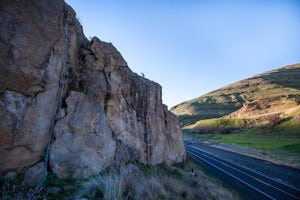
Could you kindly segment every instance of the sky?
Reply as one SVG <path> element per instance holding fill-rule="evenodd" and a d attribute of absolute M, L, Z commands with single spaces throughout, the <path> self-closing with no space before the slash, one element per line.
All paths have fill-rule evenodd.
<path fill-rule="evenodd" d="M 131 70 L 139 74 L 144 73 L 145 77 L 160 84 L 162 88 L 163 102 L 170 107 L 174 106 L 184 101 L 192 99 L 224 86 L 269 70 L 300 62 L 300 0 L 84 0 L 65 0 L 74 9 L 82 26 L 86 37 L 90 39 L 95 36 L 103 41 L 112 43 L 123 56 Z"/>

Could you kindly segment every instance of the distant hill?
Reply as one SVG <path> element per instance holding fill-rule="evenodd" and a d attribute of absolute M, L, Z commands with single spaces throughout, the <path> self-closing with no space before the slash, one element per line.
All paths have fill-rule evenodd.
<path fill-rule="evenodd" d="M 182 103 L 171 108 L 171 112 L 179 116 L 182 126 L 196 129 L 202 127 L 245 127 L 271 125 L 272 126 L 280 122 L 287 121 L 293 124 L 297 124 L 300 120 L 300 63 L 280 68 L 260 74 L 254 76 L 223 87 L 199 97 Z"/>

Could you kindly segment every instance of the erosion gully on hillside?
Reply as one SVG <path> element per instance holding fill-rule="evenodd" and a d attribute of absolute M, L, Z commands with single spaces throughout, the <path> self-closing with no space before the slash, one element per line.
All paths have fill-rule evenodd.
<path fill-rule="evenodd" d="M 238 191 L 244 199 L 300 199 L 300 170 L 298 169 L 276 164 L 266 161 L 235 153 L 209 146 L 199 142 L 197 143 L 185 141 L 185 145 L 187 153 L 200 163 L 207 172 L 214 175 L 225 183 Z"/>

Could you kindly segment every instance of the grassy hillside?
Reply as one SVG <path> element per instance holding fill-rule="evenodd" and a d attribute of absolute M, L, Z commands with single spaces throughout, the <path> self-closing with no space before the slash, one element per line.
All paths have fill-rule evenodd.
<path fill-rule="evenodd" d="M 183 128 L 186 137 L 192 139 L 210 140 L 210 141 L 249 147 L 271 150 L 280 150 L 292 153 L 300 153 L 300 105 L 290 109 L 281 115 L 278 122 L 270 126 L 270 122 L 262 117 L 260 118 L 243 119 L 233 118 L 219 118 L 200 120 L 196 123 Z"/>
<path fill-rule="evenodd" d="M 243 118 L 251 118 L 251 115 L 260 115 L 268 113 L 281 113 L 286 111 L 292 107 L 297 106 L 300 102 L 300 63 L 299 63 L 263 73 L 237 82 L 226 86 L 197 98 L 184 102 L 172 108 L 171 111 L 177 115 L 178 115 L 183 126 L 193 124 L 200 120 L 205 119 L 217 118 L 232 114 L 245 106 L 249 105 L 253 112 L 249 112 L 243 113 Z"/>
<path fill-rule="evenodd" d="M 300 64 L 295 64 L 257 75 L 237 82 L 216 90 L 197 98 L 182 103 L 172 108 L 171 111 L 179 116 L 180 121 L 183 126 L 183 131 L 186 137 L 188 138 L 205 140 L 268 150 L 280 150 L 295 153 L 300 153 Z"/>

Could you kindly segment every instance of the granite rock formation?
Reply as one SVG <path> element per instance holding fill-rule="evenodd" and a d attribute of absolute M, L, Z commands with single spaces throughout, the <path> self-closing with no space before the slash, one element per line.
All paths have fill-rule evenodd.
<path fill-rule="evenodd" d="M 50 169 L 60 177 L 84 178 L 99 173 L 108 166 L 131 160 L 136 160 L 153 165 L 161 163 L 171 164 L 185 160 L 185 153 L 181 131 L 177 117 L 168 111 L 167 107 L 161 102 L 162 92 L 161 86 L 132 72 L 121 55 L 113 45 L 102 41 L 95 37 L 90 41 L 85 38 L 80 24 L 76 18 L 76 13 L 62 0 L 46 0 L 42 2 L 33 0 L 23 1 L 0 1 L 0 109 L 0 174 L 3 175 L 12 171 L 17 172 L 31 167 L 42 162 L 50 140 L 49 157 Z M 61 104 L 57 99 L 62 91 Z M 50 131 L 52 124 L 53 128 L 52 139 Z"/>

